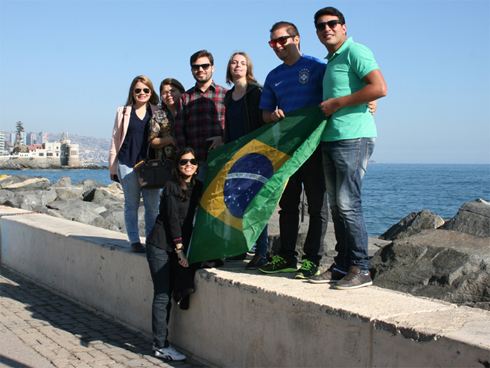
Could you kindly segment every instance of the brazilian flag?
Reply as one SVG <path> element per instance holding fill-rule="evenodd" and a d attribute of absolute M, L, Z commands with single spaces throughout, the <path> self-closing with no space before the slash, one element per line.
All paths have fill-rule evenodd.
<path fill-rule="evenodd" d="M 325 116 L 317 105 L 290 112 L 278 122 L 268 124 L 243 137 L 211 151 L 209 155 L 202 197 L 198 209 L 195 226 L 189 249 L 188 258 L 190 263 L 235 256 L 250 250 L 272 215 L 279 201 L 287 181 L 311 155 L 317 147 L 326 124 Z"/>

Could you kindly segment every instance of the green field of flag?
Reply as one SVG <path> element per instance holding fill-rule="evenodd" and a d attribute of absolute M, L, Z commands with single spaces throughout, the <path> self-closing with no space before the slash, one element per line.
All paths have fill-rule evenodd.
<path fill-rule="evenodd" d="M 246 252 L 251 249 L 273 213 L 278 203 L 288 179 L 311 155 L 317 147 L 326 124 L 325 116 L 317 105 L 291 112 L 278 122 L 269 124 L 239 139 L 211 151 L 209 155 L 203 193 L 198 209 L 195 226 L 188 253 L 188 258 L 190 263 L 235 256 Z"/>

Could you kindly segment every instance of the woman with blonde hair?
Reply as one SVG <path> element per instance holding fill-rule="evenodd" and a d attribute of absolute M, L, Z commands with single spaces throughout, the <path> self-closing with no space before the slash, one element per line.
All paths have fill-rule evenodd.
<path fill-rule="evenodd" d="M 126 228 L 132 251 L 138 253 L 145 253 L 145 248 L 140 241 L 138 223 L 138 212 L 141 194 L 143 198 L 145 212 L 145 234 L 147 238 L 158 216 L 159 195 L 160 189 L 141 189 L 137 176 L 133 169 L 138 162 L 146 158 L 148 143 L 148 123 L 154 112 L 160 109 L 158 105 L 158 97 L 154 90 L 152 82 L 145 76 L 141 75 L 134 78 L 131 84 L 127 101 L 125 105 L 118 108 L 113 130 L 109 159 L 109 167 L 111 179 L 120 182 L 124 193 L 124 216 Z"/>
<path fill-rule="evenodd" d="M 236 52 L 230 57 L 227 68 L 226 77 L 226 81 L 229 85 L 234 84 L 233 88 L 226 93 L 224 100 L 225 108 L 225 123 L 224 140 L 225 144 L 235 140 L 259 128 L 265 124 L 262 117 L 262 111 L 259 107 L 262 91 L 262 86 L 258 84 L 253 75 L 253 65 L 249 56 L 243 52 Z M 266 257 L 268 246 L 268 234 L 267 225 L 259 236 L 255 246 L 255 254 L 250 262 L 247 264 L 246 269 L 253 270 L 269 263 Z M 231 258 L 236 260 L 245 259 L 245 254 Z"/>
<path fill-rule="evenodd" d="M 178 80 L 171 78 L 166 78 L 161 82 L 160 89 L 161 103 L 162 109 L 155 112 L 152 117 L 149 123 L 149 140 L 151 140 L 151 147 L 156 149 L 156 154 L 157 158 L 161 158 L 163 154 L 166 159 L 173 160 L 177 151 L 173 137 L 176 113 L 178 109 L 180 97 L 185 91 L 184 87 Z"/>

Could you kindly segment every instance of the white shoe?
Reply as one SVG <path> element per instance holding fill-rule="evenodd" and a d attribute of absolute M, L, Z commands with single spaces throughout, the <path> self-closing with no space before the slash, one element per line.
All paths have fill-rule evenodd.
<path fill-rule="evenodd" d="M 161 358 L 172 361 L 181 361 L 186 359 L 186 356 L 182 354 L 177 351 L 171 346 L 170 346 L 166 348 L 157 348 L 154 344 L 153 348 L 156 357 Z"/>

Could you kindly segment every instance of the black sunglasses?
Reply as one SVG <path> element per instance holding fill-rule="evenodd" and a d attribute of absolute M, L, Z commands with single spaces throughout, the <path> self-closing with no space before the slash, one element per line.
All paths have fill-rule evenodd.
<path fill-rule="evenodd" d="M 290 36 L 286 36 L 280 37 L 276 39 L 271 40 L 267 43 L 269 43 L 270 47 L 274 48 L 278 42 L 281 46 L 283 46 L 287 43 L 287 39 L 289 38 L 293 38 L 296 36 L 294 35 L 288 35 Z"/>
<path fill-rule="evenodd" d="M 148 88 L 142 88 L 144 89 L 139 88 L 135 88 L 134 91 L 134 93 L 139 94 L 143 89 L 143 92 L 147 94 L 150 93 L 150 89 Z"/>
<path fill-rule="evenodd" d="M 335 28 L 337 24 L 342 24 L 340 20 L 333 20 L 326 22 L 316 23 L 315 26 L 318 31 L 322 31 L 326 29 L 326 25 L 327 26 L 331 29 L 333 29 Z"/>
<path fill-rule="evenodd" d="M 196 164 L 197 166 L 198 161 L 194 158 L 192 159 L 180 159 L 179 163 L 180 165 L 181 166 L 185 166 L 189 161 L 190 163 L 190 164 L 195 166 Z"/>
<path fill-rule="evenodd" d="M 205 64 L 195 64 L 191 65 L 192 70 L 197 71 L 202 67 L 203 70 L 207 70 L 212 65 L 208 63 Z"/>

